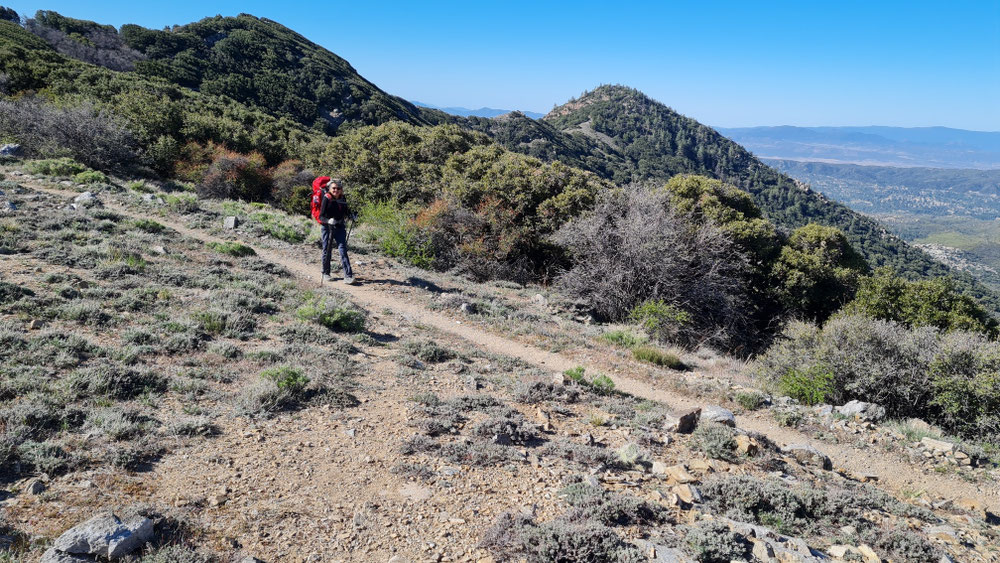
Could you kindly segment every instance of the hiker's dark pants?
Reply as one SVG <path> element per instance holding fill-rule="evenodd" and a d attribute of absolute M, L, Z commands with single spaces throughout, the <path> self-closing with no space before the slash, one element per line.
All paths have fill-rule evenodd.
<path fill-rule="evenodd" d="M 344 224 L 330 225 L 326 224 L 322 224 L 322 270 L 324 275 L 329 275 L 331 271 L 331 259 L 333 247 L 335 243 L 338 249 L 345 279 L 353 276 L 353 274 L 347 251 L 347 232 Z"/>

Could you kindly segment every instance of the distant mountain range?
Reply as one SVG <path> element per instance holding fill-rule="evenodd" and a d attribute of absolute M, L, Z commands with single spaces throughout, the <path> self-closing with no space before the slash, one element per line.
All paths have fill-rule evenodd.
<path fill-rule="evenodd" d="M 878 126 L 856 127 L 809 127 L 778 126 L 772 127 L 729 128 L 715 127 L 717 131 L 744 146 L 760 158 L 880 166 L 982 169 L 1000 169 L 1000 132 L 973 131 L 939 127 L 906 128 Z"/>
<path fill-rule="evenodd" d="M 485 107 L 477 109 L 472 109 L 461 107 L 441 107 L 417 101 L 411 101 L 415 106 L 432 109 L 436 109 L 444 112 L 450 114 L 463 117 L 471 117 L 469 116 L 492 118 L 515 111 L 519 111 L 523 114 L 533 119 L 541 119 L 545 114 L 541 113 L 519 110 L 500 109 Z"/>

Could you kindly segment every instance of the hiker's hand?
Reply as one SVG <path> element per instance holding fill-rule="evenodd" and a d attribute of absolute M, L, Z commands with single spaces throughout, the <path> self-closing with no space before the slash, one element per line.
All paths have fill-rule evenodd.
<path fill-rule="evenodd" d="M 327 224 L 332 226 L 336 225 L 336 219 L 332 218 L 330 218 L 329 220 L 328 218 Z"/>
<path fill-rule="evenodd" d="M 350 218 L 353 221 L 357 221 L 358 215 L 357 213 L 351 213 Z"/>

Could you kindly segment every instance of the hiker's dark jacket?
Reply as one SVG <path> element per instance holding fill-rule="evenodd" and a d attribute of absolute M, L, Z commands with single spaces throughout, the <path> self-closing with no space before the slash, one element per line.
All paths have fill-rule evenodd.
<path fill-rule="evenodd" d="M 328 195 L 323 195 L 320 213 L 320 222 L 324 224 L 328 223 L 329 219 L 333 219 L 339 224 L 343 224 L 345 220 L 353 215 L 345 199 L 336 200 Z"/>

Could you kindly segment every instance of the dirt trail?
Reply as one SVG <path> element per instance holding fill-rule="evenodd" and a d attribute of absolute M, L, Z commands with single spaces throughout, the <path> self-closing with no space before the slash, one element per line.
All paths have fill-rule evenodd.
<path fill-rule="evenodd" d="M 780 445 L 811 444 L 829 456 L 835 467 L 851 473 L 876 476 L 880 485 L 895 491 L 925 491 L 932 500 L 937 497 L 946 498 L 970 497 L 982 500 L 994 511 L 1000 511 L 1000 491 L 965 481 L 958 475 L 924 472 L 891 454 L 875 449 L 862 449 L 849 445 L 824 442 L 790 428 L 778 426 L 773 419 L 764 415 L 754 414 L 737 417 L 737 424 L 740 428 L 761 433 Z M 359 285 L 349 286 L 337 281 L 323 285 L 348 294 L 359 304 L 371 310 L 389 309 L 416 322 L 460 337 L 482 349 L 516 358 L 543 369 L 556 373 L 581 365 L 587 366 L 586 361 L 547 351 L 453 319 L 415 303 L 403 301 L 374 286 Z M 617 389 L 636 396 L 662 402 L 676 411 L 704 406 L 704 402 L 627 377 L 612 375 Z M 319 287 L 318 264 L 304 264 L 279 251 L 249 244 L 261 258 L 286 267 L 301 283 Z M 205 242 L 222 242 L 226 240 L 158 216 L 157 221 L 185 236 Z M 49 188 L 21 180 L 33 188 L 55 195 L 73 197 L 79 193 Z M 141 219 L 146 216 L 105 200 L 105 205 L 124 215 Z"/>

